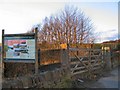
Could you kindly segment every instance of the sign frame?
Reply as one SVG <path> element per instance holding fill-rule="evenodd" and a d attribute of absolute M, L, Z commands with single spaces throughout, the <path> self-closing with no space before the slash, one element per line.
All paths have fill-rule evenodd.
<path fill-rule="evenodd" d="M 4 64 L 7 63 L 11 62 L 20 63 L 34 63 L 35 65 L 35 72 L 37 75 L 38 71 L 38 56 L 37 43 L 37 35 L 38 31 L 37 28 L 35 28 L 34 33 L 29 33 L 15 34 L 4 34 L 4 30 L 5 31 L 3 28 L 2 32 L 2 55 L 1 60 L 2 58 L 2 62 L 3 74 L 4 72 Z M 5 60 L 4 56 L 5 52 L 4 48 L 6 47 L 4 47 L 5 43 L 5 37 L 29 37 L 27 36 L 34 37 L 35 41 L 35 59 L 31 60 L 27 59 L 22 59 L 22 61 L 19 57 L 17 60 L 11 60 L 13 59 L 9 60 Z M 18 38 L 18 40 L 19 40 L 19 39 Z M 4 77 L 4 74 L 3 75 Z"/>
<path fill-rule="evenodd" d="M 6 41 L 5 38 L 13 38 L 13 41 L 15 39 L 15 40 L 21 40 L 21 38 L 27 38 L 25 40 L 29 40 L 29 39 L 32 39 L 35 40 L 36 38 L 35 38 L 35 33 L 31 33 L 31 34 L 4 34 L 4 37 L 3 38 L 4 38 L 4 45 L 5 45 L 5 42 Z M 28 63 L 35 63 L 35 58 L 34 59 L 24 59 L 24 58 L 8 58 L 8 57 L 3 57 L 4 58 L 4 62 L 26 62 L 27 63 L 28 62 Z M 18 39 L 17 38 L 18 37 Z M 12 40 L 12 39 L 11 40 Z M 35 44 L 35 43 L 34 43 Z M 5 51 L 4 52 L 5 52 Z M 4 53 L 5 54 L 5 53 Z"/>

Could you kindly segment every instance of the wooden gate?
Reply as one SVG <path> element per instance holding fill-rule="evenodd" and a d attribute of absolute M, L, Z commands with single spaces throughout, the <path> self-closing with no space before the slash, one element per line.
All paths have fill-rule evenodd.
<path fill-rule="evenodd" d="M 101 49 L 83 49 L 69 48 L 69 55 L 70 59 L 71 73 L 72 77 L 74 75 L 80 74 L 84 72 L 89 72 L 89 74 L 92 74 L 92 70 L 93 71 L 100 68 L 104 65 L 103 57 L 103 53 Z"/>

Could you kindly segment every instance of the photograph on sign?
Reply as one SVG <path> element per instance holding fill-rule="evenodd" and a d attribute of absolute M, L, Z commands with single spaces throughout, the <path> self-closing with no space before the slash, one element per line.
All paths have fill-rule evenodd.
<path fill-rule="evenodd" d="M 16 59 L 35 59 L 35 41 L 34 37 L 26 36 L 22 36 L 20 37 L 6 37 L 4 38 L 5 42 L 4 40 L 5 46 L 5 56 L 6 60 L 13 59 L 13 60 Z"/>

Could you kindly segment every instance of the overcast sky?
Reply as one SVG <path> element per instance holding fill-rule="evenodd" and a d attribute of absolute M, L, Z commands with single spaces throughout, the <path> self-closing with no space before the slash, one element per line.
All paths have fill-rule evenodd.
<path fill-rule="evenodd" d="M 94 0 L 88 1 L 90 2 L 85 2 L 85 0 L 78 0 L 73 2 L 73 0 L 54 0 L 47 2 L 49 1 L 33 0 L 1 0 L 0 3 L 0 30 L 5 29 L 5 33 L 9 34 L 14 33 L 24 33 L 31 29 L 33 25 L 35 25 L 41 23 L 44 18 L 47 17 L 48 17 L 53 14 L 53 15 L 57 13 L 62 9 L 63 9 L 65 5 L 73 5 L 77 7 L 84 12 L 86 16 L 90 17 L 90 18 L 94 24 L 95 30 L 95 32 L 99 35 L 96 37 L 97 41 L 98 42 L 102 42 L 108 40 L 114 40 L 118 38 L 118 0 L 114 0 L 114 3 L 113 0 L 97 0 L 97 2 Z M 0 42 L 1 40 L 1 32 L 0 34 Z"/>

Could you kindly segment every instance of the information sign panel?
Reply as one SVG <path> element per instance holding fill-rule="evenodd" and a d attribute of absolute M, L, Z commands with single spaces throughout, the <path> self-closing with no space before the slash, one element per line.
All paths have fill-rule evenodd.
<path fill-rule="evenodd" d="M 4 47 L 5 53 L 4 60 L 35 60 L 35 34 L 30 34 L 32 35 L 28 34 L 29 35 L 25 34 L 27 35 L 22 34 L 24 35 L 20 34 L 22 35 L 17 34 L 19 35 L 5 35 L 4 38 Z"/>

